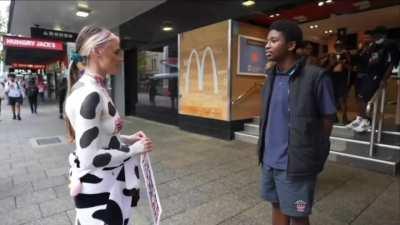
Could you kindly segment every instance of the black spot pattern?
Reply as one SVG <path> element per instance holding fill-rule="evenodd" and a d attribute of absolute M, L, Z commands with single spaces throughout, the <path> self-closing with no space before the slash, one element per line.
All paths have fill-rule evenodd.
<path fill-rule="evenodd" d="M 139 169 L 138 166 L 135 166 L 135 174 L 138 180 L 139 179 L 140 179 L 139 173 Z"/>
<path fill-rule="evenodd" d="M 93 165 L 96 167 L 103 167 L 110 163 L 112 157 L 111 154 L 107 153 L 102 154 L 98 155 L 93 159 Z"/>
<path fill-rule="evenodd" d="M 93 127 L 93 128 L 86 130 L 83 134 L 80 139 L 80 144 L 81 148 L 85 148 L 89 146 L 92 142 L 94 140 L 98 137 L 99 133 L 99 131 L 98 127 Z"/>
<path fill-rule="evenodd" d="M 118 149 L 123 152 L 127 152 L 126 153 L 130 151 L 129 147 L 125 145 L 122 146 Z"/>
<path fill-rule="evenodd" d="M 92 216 L 93 218 L 98 219 L 104 222 L 105 224 L 110 225 L 119 225 L 123 224 L 123 218 L 122 211 L 118 204 L 114 201 L 113 200 L 109 200 L 107 203 L 107 205 L 106 209 L 102 210 L 98 210 L 94 212 Z"/>
<path fill-rule="evenodd" d="M 74 163 L 75 163 L 77 168 L 80 168 L 80 162 L 78 158 L 77 157 L 74 161 Z M 71 172 L 71 174 L 72 174 L 72 173 Z"/>
<path fill-rule="evenodd" d="M 120 147 L 120 143 L 117 137 L 116 136 L 112 136 L 111 140 L 110 138 L 109 147 L 108 145 L 109 149 L 119 149 Z"/>
<path fill-rule="evenodd" d="M 121 168 L 123 169 L 121 169 L 119 174 L 117 178 L 118 182 L 119 181 L 125 182 L 125 176 L 124 167 Z"/>
<path fill-rule="evenodd" d="M 140 190 L 138 189 L 132 188 L 134 189 L 125 189 L 123 190 L 123 194 L 126 196 L 131 196 L 132 198 L 131 207 L 136 207 L 138 202 L 140 198 Z"/>
<path fill-rule="evenodd" d="M 123 160 L 123 162 L 126 162 L 130 160 L 132 158 L 130 157 L 126 158 L 128 159 Z"/>
<path fill-rule="evenodd" d="M 110 193 L 104 192 L 106 193 L 92 194 L 83 194 L 81 193 L 74 197 L 74 200 L 76 208 L 80 209 L 84 208 L 88 208 L 102 205 L 106 204 L 108 200 Z"/>
<path fill-rule="evenodd" d="M 129 221 L 128 217 L 127 219 L 124 220 L 124 225 L 128 225 Z"/>
<path fill-rule="evenodd" d="M 115 169 L 122 166 L 124 164 L 120 164 L 120 165 L 113 167 L 106 167 L 102 169 L 105 171 L 107 171 Z"/>
<path fill-rule="evenodd" d="M 113 106 L 111 102 L 108 102 L 108 111 L 109 113 L 112 117 L 115 116 L 116 112 L 116 110 L 114 106 Z"/>
<path fill-rule="evenodd" d="M 79 181 L 86 183 L 91 183 L 93 184 L 100 183 L 103 179 L 91 174 L 87 174 L 79 179 L 81 180 Z"/>
<path fill-rule="evenodd" d="M 94 119 L 96 115 L 96 108 L 100 101 L 100 97 L 98 93 L 97 92 L 93 92 L 87 96 L 86 97 L 82 103 L 82 105 L 80 111 L 81 116 L 86 119 Z"/>

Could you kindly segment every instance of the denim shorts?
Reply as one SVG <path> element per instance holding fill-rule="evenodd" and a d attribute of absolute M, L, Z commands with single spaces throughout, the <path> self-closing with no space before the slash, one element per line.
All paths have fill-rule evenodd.
<path fill-rule="evenodd" d="M 285 170 L 274 169 L 263 164 L 261 175 L 261 197 L 265 200 L 272 203 L 279 203 L 280 209 L 282 213 L 290 217 L 308 217 L 311 213 L 313 204 L 316 181 L 316 176 L 296 178 L 288 178 Z"/>

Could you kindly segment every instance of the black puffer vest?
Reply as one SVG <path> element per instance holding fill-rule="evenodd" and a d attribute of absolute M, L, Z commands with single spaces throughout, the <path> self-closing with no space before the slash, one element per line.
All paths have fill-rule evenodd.
<path fill-rule="evenodd" d="M 323 117 L 320 113 L 319 104 L 317 97 L 318 85 L 322 78 L 328 74 L 320 67 L 309 65 L 305 65 L 305 60 L 300 60 L 297 69 L 289 78 L 289 125 L 288 161 L 287 170 L 288 176 L 296 177 L 303 176 L 312 176 L 318 174 L 322 169 L 329 153 L 330 147 L 329 136 L 323 134 Z M 268 80 L 265 84 L 263 91 L 262 109 L 260 123 L 260 135 L 258 143 L 259 163 L 262 164 L 263 157 L 265 146 L 265 134 L 268 121 L 267 114 L 268 116 L 271 95 L 275 77 L 276 70 L 275 68 L 267 72 L 268 76 Z"/>

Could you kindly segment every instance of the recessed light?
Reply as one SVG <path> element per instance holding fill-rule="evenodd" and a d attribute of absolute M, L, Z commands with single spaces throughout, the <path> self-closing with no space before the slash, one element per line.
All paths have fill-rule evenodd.
<path fill-rule="evenodd" d="M 272 14 L 268 17 L 273 18 L 276 16 Z"/>
<path fill-rule="evenodd" d="M 322 6 L 326 3 L 323 1 L 319 1 L 318 4 L 318 6 Z"/>
<path fill-rule="evenodd" d="M 326 4 L 330 4 L 333 3 L 333 0 L 326 0 L 325 2 Z"/>
<path fill-rule="evenodd" d="M 244 6 L 248 7 L 254 5 L 255 5 L 255 1 L 253 0 L 245 0 L 247 1 L 243 1 L 242 4 Z"/>
<path fill-rule="evenodd" d="M 172 22 L 168 21 L 164 22 L 163 22 L 162 26 L 162 30 L 168 32 L 173 30 L 174 29 L 173 26 Z"/>
<path fill-rule="evenodd" d="M 276 18 L 277 17 L 281 15 L 278 13 L 275 14 Z"/>
<path fill-rule="evenodd" d="M 83 11 L 77 11 L 76 14 L 77 16 L 82 17 L 88 17 L 89 16 L 89 12 Z"/>

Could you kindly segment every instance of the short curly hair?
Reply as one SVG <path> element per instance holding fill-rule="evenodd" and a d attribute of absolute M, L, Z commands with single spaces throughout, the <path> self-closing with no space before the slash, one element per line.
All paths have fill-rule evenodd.
<path fill-rule="evenodd" d="M 282 33 L 286 41 L 289 42 L 293 41 L 296 42 L 296 48 L 300 47 L 303 43 L 303 33 L 301 29 L 296 22 L 288 20 L 279 20 L 272 23 L 269 28 L 271 30 L 275 30 Z"/>

